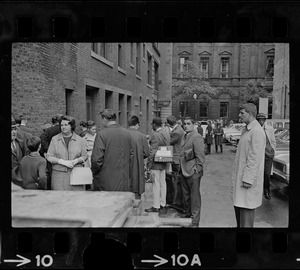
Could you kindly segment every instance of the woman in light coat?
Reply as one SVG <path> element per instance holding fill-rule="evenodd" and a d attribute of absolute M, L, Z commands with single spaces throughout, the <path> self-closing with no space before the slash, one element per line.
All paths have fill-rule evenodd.
<path fill-rule="evenodd" d="M 75 121 L 72 117 L 68 116 L 63 116 L 60 121 L 61 132 L 53 137 L 52 137 L 50 145 L 47 154 L 47 159 L 52 165 L 51 190 L 85 190 L 85 185 L 78 185 L 74 186 L 70 185 L 70 177 L 73 166 L 82 166 L 88 157 L 86 147 L 86 141 L 74 132 L 76 126 Z"/>

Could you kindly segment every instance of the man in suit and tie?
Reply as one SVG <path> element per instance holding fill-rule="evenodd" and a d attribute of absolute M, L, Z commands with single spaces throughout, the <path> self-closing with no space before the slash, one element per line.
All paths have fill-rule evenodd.
<path fill-rule="evenodd" d="M 184 121 L 184 127 L 186 134 L 182 137 L 180 154 L 179 158 L 180 166 L 180 175 L 182 180 L 182 184 L 183 196 L 186 213 L 180 217 L 190 218 L 191 216 L 192 220 L 191 227 L 199 227 L 200 217 L 201 204 L 200 183 L 203 173 L 205 158 L 204 143 L 203 138 L 194 127 L 194 120 L 190 118 L 186 118 Z"/>
<path fill-rule="evenodd" d="M 25 155 L 25 151 L 24 142 L 17 137 L 17 127 L 18 125 L 12 117 L 11 128 L 11 144 L 12 160 L 11 165 L 12 163 L 12 182 L 17 185 L 22 187 L 23 185 L 23 181 L 20 174 L 20 162 L 24 155 Z"/>

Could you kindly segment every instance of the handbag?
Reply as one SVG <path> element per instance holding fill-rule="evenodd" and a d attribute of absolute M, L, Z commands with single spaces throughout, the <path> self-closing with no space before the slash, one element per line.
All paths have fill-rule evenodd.
<path fill-rule="evenodd" d="M 70 185 L 85 185 L 92 184 L 93 177 L 91 169 L 88 167 L 74 167 L 71 172 L 70 179 Z"/>

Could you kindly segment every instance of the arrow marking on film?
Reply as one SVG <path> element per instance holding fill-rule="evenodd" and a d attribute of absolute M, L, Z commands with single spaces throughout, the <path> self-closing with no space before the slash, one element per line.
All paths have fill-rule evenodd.
<path fill-rule="evenodd" d="M 153 256 L 159 259 L 157 260 L 141 260 L 141 262 L 146 263 L 157 263 L 157 264 L 153 266 L 155 267 L 159 266 L 168 262 L 169 261 L 157 255 L 155 255 Z"/>
<path fill-rule="evenodd" d="M 5 259 L 4 262 L 11 263 L 20 263 L 16 266 L 18 267 L 21 266 L 25 264 L 27 264 L 31 262 L 31 260 L 26 258 L 22 256 L 17 254 L 17 258 L 18 257 L 21 259 L 19 260 L 9 259 Z"/>

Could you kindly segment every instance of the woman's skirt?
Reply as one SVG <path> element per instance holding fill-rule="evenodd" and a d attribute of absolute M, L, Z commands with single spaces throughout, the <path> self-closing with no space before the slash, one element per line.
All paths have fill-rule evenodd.
<path fill-rule="evenodd" d="M 70 185 L 70 181 L 71 169 L 67 168 L 69 169 L 65 172 L 53 170 L 52 171 L 51 186 L 51 190 L 65 190 L 80 191 L 84 191 L 85 189 L 85 185 Z"/>

